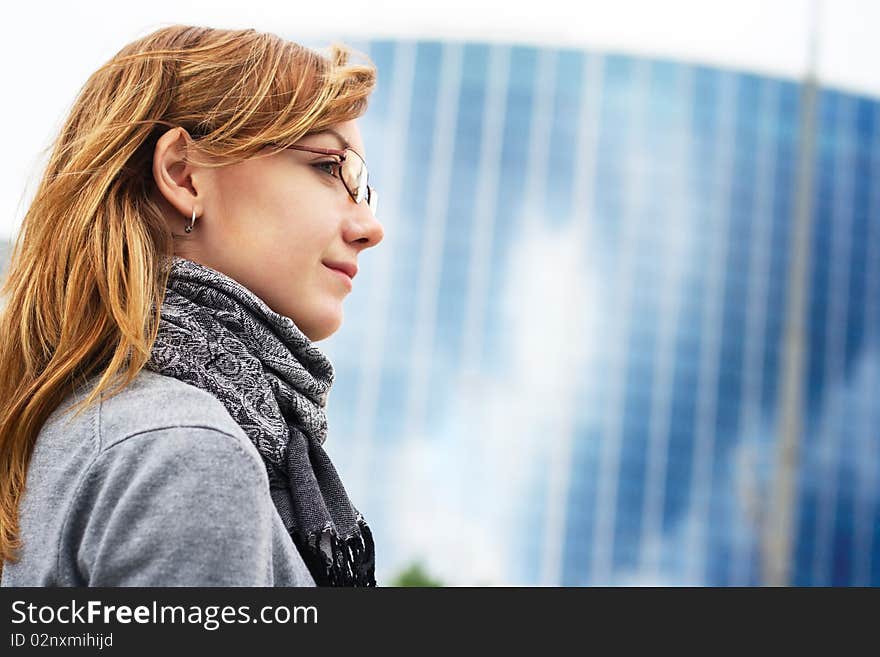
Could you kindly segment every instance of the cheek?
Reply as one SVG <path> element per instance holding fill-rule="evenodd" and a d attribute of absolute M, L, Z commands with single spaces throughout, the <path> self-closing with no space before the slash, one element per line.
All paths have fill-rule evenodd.
<path fill-rule="evenodd" d="M 257 252 L 255 256 L 261 267 L 291 274 L 302 275 L 308 273 L 304 270 L 316 270 L 322 260 L 328 257 L 328 248 L 332 241 L 332 235 L 328 230 L 328 222 L 322 222 L 315 215 L 315 210 L 305 207 L 289 206 L 285 208 L 276 207 L 275 212 L 264 214 L 265 221 L 253 228 L 255 234 L 253 239 L 249 240 L 251 249 Z"/>
<path fill-rule="evenodd" d="M 230 168 L 218 177 L 220 205 L 218 209 L 222 220 L 224 232 L 232 239 L 241 239 L 240 247 L 246 247 L 249 242 L 256 239 L 271 241 L 284 235 L 287 227 L 296 215 L 303 200 L 303 182 L 293 178 L 290 172 L 277 166 L 268 166 L 258 160 L 245 162 Z"/>
<path fill-rule="evenodd" d="M 235 261 L 234 269 L 247 274 L 256 292 L 266 300 L 278 305 L 291 306 L 291 295 L 310 298 L 314 304 L 315 296 L 326 294 L 333 282 L 323 270 L 322 260 L 332 255 L 331 247 L 339 228 L 334 222 L 332 203 L 328 201 L 328 189 L 310 178 L 307 170 L 298 178 L 290 170 L 261 169 L 255 166 L 250 168 L 243 167 L 220 178 L 222 224 L 216 235 L 218 242 L 212 246 L 227 255 L 225 259 Z"/>

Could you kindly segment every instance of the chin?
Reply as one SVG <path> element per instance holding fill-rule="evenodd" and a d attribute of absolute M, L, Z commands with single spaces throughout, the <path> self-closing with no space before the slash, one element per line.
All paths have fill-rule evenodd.
<path fill-rule="evenodd" d="M 303 329 L 303 333 L 313 342 L 321 341 L 331 336 L 341 327 L 343 318 L 341 311 L 332 317 L 325 318 L 324 321 L 317 322 L 309 326 L 308 329 Z"/>

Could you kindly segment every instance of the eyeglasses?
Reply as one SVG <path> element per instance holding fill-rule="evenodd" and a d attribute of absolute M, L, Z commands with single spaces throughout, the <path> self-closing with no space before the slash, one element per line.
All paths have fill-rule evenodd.
<path fill-rule="evenodd" d="M 349 148 L 343 149 L 332 149 L 294 145 L 286 147 L 290 149 L 321 154 L 334 155 L 340 157 L 338 175 L 354 202 L 359 204 L 365 199 L 374 215 L 376 214 L 378 202 L 378 196 L 374 188 L 368 185 L 368 172 L 366 164 L 362 157 L 355 151 Z"/>

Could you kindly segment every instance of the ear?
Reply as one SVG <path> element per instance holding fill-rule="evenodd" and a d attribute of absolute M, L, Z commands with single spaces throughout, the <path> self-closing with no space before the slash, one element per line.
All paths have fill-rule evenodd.
<path fill-rule="evenodd" d="M 189 134 L 181 126 L 167 130 L 158 140 L 154 151 L 152 171 L 154 180 L 159 193 L 185 218 L 189 218 L 195 208 L 197 216 L 201 215 L 204 199 L 199 193 L 202 169 L 185 162 L 186 151 L 191 142 Z"/>

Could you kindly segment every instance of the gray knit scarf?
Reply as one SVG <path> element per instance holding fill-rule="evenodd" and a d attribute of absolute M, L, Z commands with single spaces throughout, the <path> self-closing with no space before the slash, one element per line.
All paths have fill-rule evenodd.
<path fill-rule="evenodd" d="M 318 586 L 376 586 L 374 571 L 374 545 L 370 529 L 348 497 L 334 467 L 323 448 L 327 434 L 326 403 L 334 375 L 332 364 L 289 318 L 272 311 L 259 297 L 235 280 L 207 266 L 174 255 L 161 311 L 159 332 L 146 368 L 208 391 L 219 399 L 257 448 L 267 468 L 271 496 L 289 534 Z"/>

